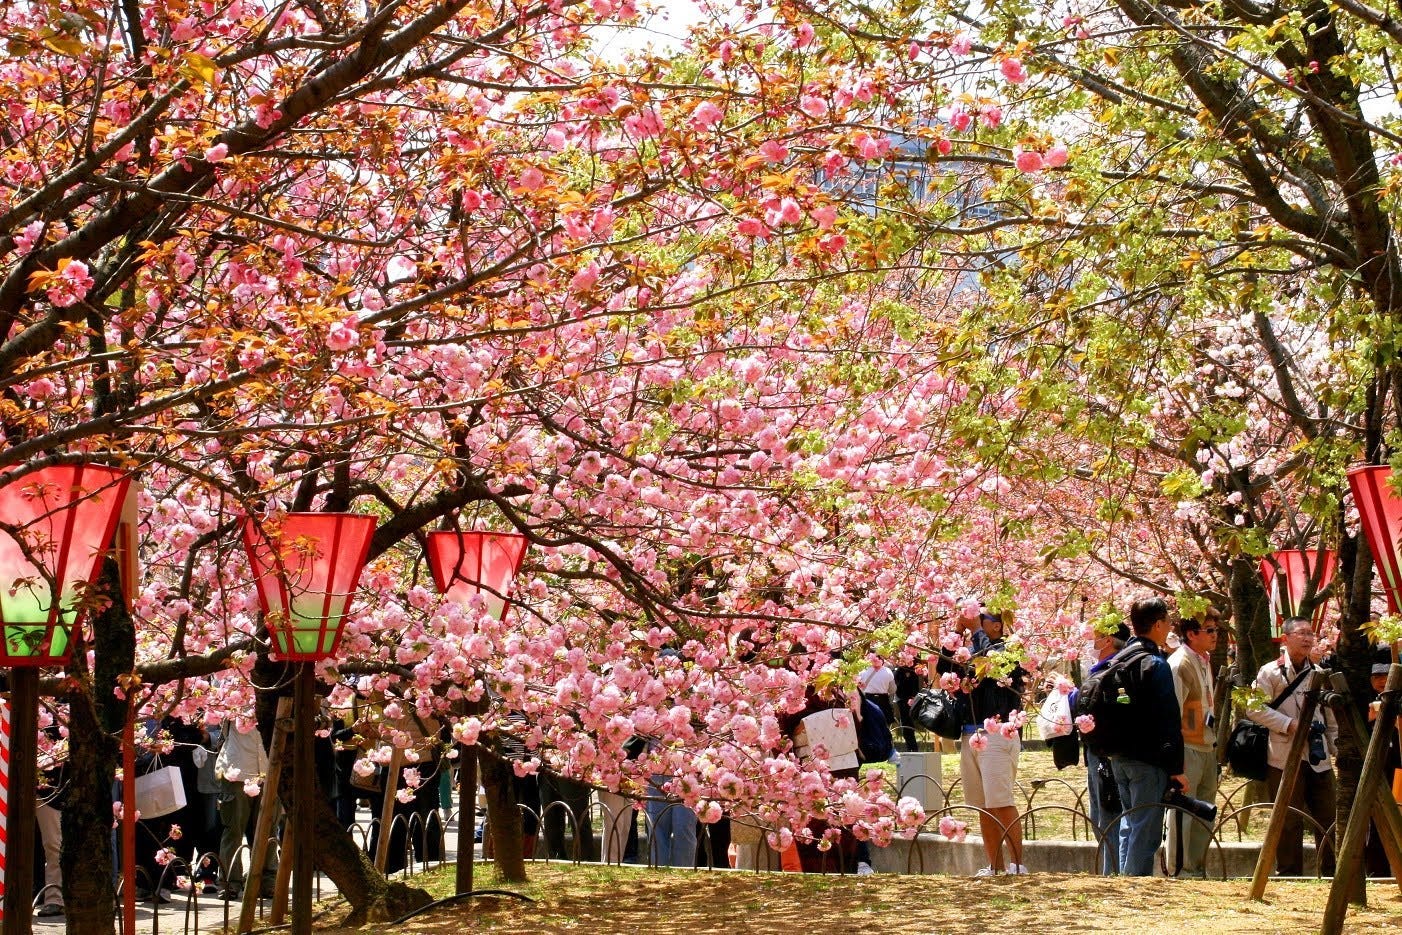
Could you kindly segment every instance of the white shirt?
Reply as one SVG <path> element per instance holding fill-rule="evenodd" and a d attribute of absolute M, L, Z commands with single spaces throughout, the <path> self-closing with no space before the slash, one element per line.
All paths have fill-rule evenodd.
<path fill-rule="evenodd" d="M 869 666 L 860 673 L 857 680 L 859 688 L 866 694 L 884 694 L 894 698 L 896 691 L 894 674 L 890 666 L 883 665 L 879 668 Z"/>
<path fill-rule="evenodd" d="M 1246 717 L 1270 729 L 1268 765 L 1283 770 L 1293 738 L 1286 732 L 1299 715 L 1310 677 L 1306 676 L 1276 709 L 1267 708 L 1248 713 Z M 1263 691 L 1269 700 L 1276 698 L 1299 673 L 1286 653 L 1279 660 L 1268 663 L 1259 670 L 1254 686 Z M 1330 756 L 1336 755 L 1337 725 L 1331 708 L 1320 704 L 1315 711 L 1313 720 L 1325 724 L 1326 749 Z M 1330 757 L 1326 757 L 1322 762 L 1311 766 L 1315 772 L 1326 772 L 1333 768 Z M 1302 753 L 1303 764 L 1308 766 L 1308 745 Z M 1303 726 L 1296 729 L 1308 729 Z"/>
<path fill-rule="evenodd" d="M 251 725 L 248 731 L 242 732 L 237 729 L 234 721 L 230 719 L 224 723 L 224 739 L 215 763 L 215 776 L 225 780 L 227 771 L 237 768 L 236 781 L 240 782 L 259 778 L 267 772 L 268 758 L 256 725 Z"/>

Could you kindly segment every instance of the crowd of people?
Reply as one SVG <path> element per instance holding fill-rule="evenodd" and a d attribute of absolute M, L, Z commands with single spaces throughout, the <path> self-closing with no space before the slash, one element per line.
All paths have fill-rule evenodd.
<path fill-rule="evenodd" d="M 1116 670 L 1113 717 L 1079 718 L 1071 738 L 1086 767 L 1088 814 L 1103 840 L 1098 868 L 1105 874 L 1151 875 L 1164 843 L 1164 869 L 1172 875 L 1205 875 L 1221 769 L 1218 746 L 1227 740 L 1214 715 L 1219 688 L 1212 660 L 1225 626 L 1221 612 L 1214 607 L 1172 623 L 1166 601 L 1153 595 L 1133 602 L 1126 621 L 1094 636 L 1094 655 L 1081 690 Z M 1027 674 L 1020 666 L 979 664 L 1004 652 L 1005 617 L 984 608 L 963 635 L 964 655 L 942 650 L 933 668 L 955 695 L 963 726 L 960 748 L 960 772 L 965 804 L 977 807 L 987 863 L 978 876 L 1026 873 L 1015 794 L 1023 708 L 1030 699 Z M 1276 873 L 1290 877 L 1304 874 L 1304 825 L 1311 825 L 1321 874 L 1334 872 L 1333 842 L 1324 835 L 1335 824 L 1336 798 L 1335 761 L 1338 726 L 1331 708 L 1316 704 L 1308 724 L 1300 724 L 1311 671 L 1328 662 L 1309 619 L 1291 618 L 1282 622 L 1280 655 L 1256 671 L 1252 685 L 1267 702 L 1245 714 L 1270 732 L 1265 795 L 1274 802 L 1297 730 L 1309 732 L 1276 856 Z M 1373 833 L 1367 850 L 1369 872 L 1388 875 L 1386 856 Z M 1373 692 L 1381 694 L 1390 659 L 1382 649 L 1372 668 Z M 1066 707 L 1075 710 L 1079 691 L 1072 691 Z"/>
<path fill-rule="evenodd" d="M 1069 708 L 1099 680 L 1118 686 L 1114 718 L 1076 718 L 1086 776 L 1089 817 L 1103 839 L 1099 867 L 1104 874 L 1151 875 L 1166 837 L 1165 866 L 1172 875 L 1205 875 L 1212 828 L 1195 806 L 1217 799 L 1224 732 L 1213 716 L 1220 690 L 1211 662 L 1226 624 L 1215 607 L 1171 624 L 1168 605 L 1156 596 L 1134 601 L 1125 622 L 1094 636 L 1094 658 Z M 590 786 L 544 771 L 513 777 L 513 798 L 525 808 L 525 855 L 534 856 L 539 835 L 549 857 L 685 867 L 710 866 L 781 869 L 872 871 L 869 845 L 816 819 L 798 837 L 791 862 L 770 847 L 769 827 L 753 816 L 730 814 L 698 835 L 698 816 L 669 795 L 669 775 L 652 775 L 641 810 L 630 796 L 600 791 L 604 836 L 596 841 L 591 822 Z M 143 728 L 165 755 L 142 755 L 137 772 L 176 766 L 184 789 L 185 806 L 165 816 L 143 816 L 138 825 L 136 860 L 139 898 L 165 902 L 175 882 L 232 900 L 241 898 L 260 807 L 274 808 L 273 828 L 281 821 L 279 800 L 260 783 L 269 770 L 265 741 L 251 720 L 194 725 L 171 717 Z M 1031 677 L 1007 650 L 1005 615 L 982 608 L 963 635 L 959 651 L 941 650 L 927 673 L 953 695 L 961 725 L 959 768 L 964 802 L 977 809 L 986 863 L 977 875 L 1026 874 L 1015 786 Z M 1309 732 L 1276 857 L 1277 874 L 1304 874 L 1304 815 L 1309 817 L 1321 873 L 1331 874 L 1335 857 L 1322 832 L 1335 824 L 1337 723 L 1328 705 L 1314 705 L 1310 723 L 1300 724 L 1309 677 L 1323 657 L 1311 620 L 1291 617 L 1281 627 L 1281 654 L 1257 671 L 1253 685 L 1268 702 L 1246 714 L 1270 732 L 1265 794 L 1275 800 L 1297 731 Z M 834 777 L 855 776 L 863 763 L 897 759 L 894 728 L 908 752 L 920 749 L 910 705 L 924 682 L 917 670 L 870 655 L 853 692 L 811 690 L 804 707 L 781 718 L 781 728 L 804 759 L 821 747 Z M 395 796 L 387 872 L 401 868 L 411 851 L 420 859 L 440 859 L 447 774 L 437 725 L 411 731 L 425 743 L 415 772 L 434 780 L 389 784 L 384 766 L 358 767 L 351 740 L 357 725 L 337 724 L 317 737 L 318 783 L 347 828 L 363 803 L 380 816 L 386 794 Z M 37 816 L 44 868 L 38 917 L 64 914 L 59 866 L 64 781 L 60 762 L 46 771 Z M 277 847 L 270 847 L 258 887 L 271 896 L 278 868 Z M 1390 872 L 1378 841 L 1370 840 L 1366 858 L 1370 873 Z M 1381 694 L 1389 660 L 1380 656 L 1372 670 L 1373 691 Z M 376 854 L 380 829 L 375 822 L 367 850 Z M 645 815 L 646 840 L 640 848 L 638 811 Z M 819 843 L 826 835 L 840 845 L 832 855 Z M 639 737 L 634 757 L 647 748 Z"/>

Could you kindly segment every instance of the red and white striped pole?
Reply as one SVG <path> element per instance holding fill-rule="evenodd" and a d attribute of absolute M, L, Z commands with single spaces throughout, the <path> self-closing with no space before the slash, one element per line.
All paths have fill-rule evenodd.
<path fill-rule="evenodd" d="M 3 921 L 5 882 L 5 869 L 7 845 L 10 765 L 10 734 L 11 730 L 10 709 L 7 699 L 0 699 L 0 921 Z"/>

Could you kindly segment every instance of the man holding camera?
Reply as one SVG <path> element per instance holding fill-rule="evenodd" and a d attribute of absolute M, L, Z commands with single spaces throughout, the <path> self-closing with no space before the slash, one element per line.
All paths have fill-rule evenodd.
<path fill-rule="evenodd" d="M 1201 619 L 1185 618 L 1179 622 L 1180 646 L 1168 659 L 1180 711 L 1184 750 L 1185 795 L 1201 801 L 1215 803 L 1218 786 L 1218 769 L 1213 708 L 1215 689 L 1210 657 L 1217 645 L 1221 613 L 1210 606 Z M 1177 810 L 1168 813 L 1168 861 L 1170 872 L 1203 875 L 1211 830 Z"/>
<path fill-rule="evenodd" d="M 1247 716 L 1270 730 L 1267 785 L 1272 800 L 1276 797 L 1294 733 L 1302 729 L 1310 731 L 1290 806 L 1311 815 L 1317 825 L 1314 829 L 1315 848 L 1320 849 L 1322 833 L 1335 822 L 1336 788 L 1331 758 L 1335 751 L 1337 728 L 1332 712 L 1327 706 L 1318 705 L 1310 725 L 1298 725 L 1299 714 L 1307 692 L 1308 674 L 1313 667 L 1310 656 L 1316 641 L 1311 621 L 1303 618 L 1289 618 L 1282 625 L 1284 653 L 1281 658 L 1262 667 L 1255 680 L 1255 687 L 1272 700 L 1287 695 L 1276 707 L 1249 712 Z M 1277 874 L 1285 876 L 1303 876 L 1303 819 L 1294 811 L 1287 816 L 1277 852 Z M 1330 849 L 1321 853 L 1320 874 L 1327 876 L 1333 874 L 1334 858 Z"/>
<path fill-rule="evenodd" d="M 1132 738 L 1123 738 L 1123 750 L 1111 756 L 1111 767 L 1125 814 L 1119 821 L 1119 864 L 1122 875 L 1152 876 L 1154 860 L 1162 839 L 1163 809 L 1152 807 L 1163 802 L 1167 793 L 1185 788 L 1183 740 L 1171 669 L 1160 651 L 1170 631 L 1167 605 L 1159 596 L 1145 597 L 1134 602 L 1129 613 L 1133 636 L 1112 665 L 1134 653 L 1136 660 L 1129 670 L 1133 687 L 1126 700 L 1132 707 L 1138 726 Z"/>

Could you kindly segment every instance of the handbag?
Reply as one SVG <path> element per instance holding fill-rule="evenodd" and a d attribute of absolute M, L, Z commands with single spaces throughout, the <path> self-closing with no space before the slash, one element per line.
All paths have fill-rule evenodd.
<path fill-rule="evenodd" d="M 1228 738 L 1225 758 L 1234 775 L 1243 779 L 1264 781 L 1267 777 L 1269 746 L 1269 728 L 1244 717 L 1237 719 Z M 1306 666 L 1268 706 L 1272 711 L 1292 694 L 1310 668 Z"/>
<path fill-rule="evenodd" d="M 911 719 L 920 727 L 946 739 L 958 739 L 962 733 L 963 719 L 960 713 L 958 700 L 944 689 L 926 688 L 917 693 L 911 703 Z"/>
<path fill-rule="evenodd" d="M 135 806 L 142 819 L 159 818 L 183 809 L 187 803 L 184 785 L 179 767 L 170 765 L 146 773 L 135 778 Z"/>

